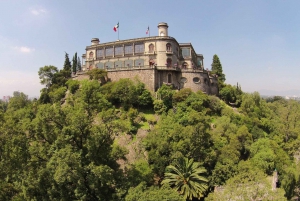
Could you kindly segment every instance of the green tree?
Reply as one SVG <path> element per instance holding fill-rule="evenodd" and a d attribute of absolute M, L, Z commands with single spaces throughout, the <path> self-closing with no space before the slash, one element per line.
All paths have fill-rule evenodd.
<path fill-rule="evenodd" d="M 68 53 L 65 53 L 65 59 L 64 63 L 63 70 L 61 71 L 64 77 L 68 79 L 69 78 L 71 78 L 71 73 L 72 69 L 71 64 Z"/>
<path fill-rule="evenodd" d="M 87 75 L 89 75 L 90 80 L 96 80 L 101 81 L 102 84 L 106 83 L 106 79 L 105 79 L 107 75 L 107 71 L 100 69 L 96 68 L 94 69 L 93 69 L 87 72 Z"/>
<path fill-rule="evenodd" d="M 15 91 L 14 93 L 13 91 L 13 97 L 11 97 L 7 106 L 7 110 L 10 111 L 14 110 L 14 111 L 25 107 L 26 106 L 30 103 L 30 100 L 28 99 L 28 95 L 27 95 L 22 92 Z"/>
<path fill-rule="evenodd" d="M 78 80 L 68 80 L 66 83 L 68 87 L 68 90 L 73 94 L 79 89 L 80 83 Z"/>
<path fill-rule="evenodd" d="M 82 69 L 80 57 L 78 57 L 77 62 L 77 67 L 76 67 L 78 72 L 82 71 Z"/>
<path fill-rule="evenodd" d="M 172 86 L 170 86 L 163 84 L 158 90 L 158 92 L 157 90 L 158 98 L 162 100 L 164 104 L 167 108 L 168 109 L 172 108 L 172 99 L 174 92 L 171 87 Z"/>
<path fill-rule="evenodd" d="M 53 82 L 54 74 L 55 74 L 59 71 L 58 70 L 55 66 L 49 65 L 51 66 L 45 66 L 40 68 L 38 72 L 39 77 L 40 79 L 40 83 L 47 86 L 45 87 L 48 88 L 49 88 Z"/>
<path fill-rule="evenodd" d="M 223 74 L 222 64 L 221 63 L 218 56 L 215 54 L 213 57 L 212 68 L 211 67 L 212 72 L 210 73 L 215 74 L 218 76 L 218 86 L 220 90 L 222 88 L 225 81 L 226 80 L 225 75 L 226 74 Z"/>
<path fill-rule="evenodd" d="M 78 66 L 77 57 L 77 51 L 73 57 L 72 62 L 72 72 L 75 74 L 77 71 L 77 64 Z"/>
<path fill-rule="evenodd" d="M 56 102 L 61 101 L 61 98 L 62 100 L 65 96 L 67 89 L 66 87 L 62 87 L 58 88 L 50 92 L 49 93 L 49 97 L 51 98 L 52 102 Z"/>
<path fill-rule="evenodd" d="M 172 201 L 184 201 L 186 200 L 175 191 L 169 187 L 170 186 L 165 185 L 160 188 L 156 186 L 152 186 L 149 188 L 147 187 L 145 182 L 141 182 L 137 187 L 129 189 L 128 194 L 125 199 L 125 201 L 163 201 L 167 200 Z"/>
<path fill-rule="evenodd" d="M 253 167 L 248 165 L 242 172 L 228 180 L 224 186 L 220 187 L 208 196 L 206 200 L 211 201 L 218 200 L 222 201 L 239 200 L 248 200 L 255 201 L 264 200 L 269 201 L 274 200 L 278 200 L 282 201 L 287 200 L 284 196 L 284 190 L 279 188 L 279 189 L 272 190 L 271 183 L 272 179 L 267 178 L 267 175 Z"/>
<path fill-rule="evenodd" d="M 199 162 L 194 162 L 194 160 L 192 159 L 184 158 L 180 158 L 175 162 L 175 166 L 171 165 L 167 166 L 164 181 L 163 179 L 162 184 L 167 184 L 171 187 L 173 188 L 186 199 L 192 200 L 194 198 L 192 197 L 197 198 L 199 199 L 204 196 L 204 194 L 208 187 L 207 185 L 208 179 L 202 174 L 206 172 L 207 171 L 203 168 L 202 168 Z"/>

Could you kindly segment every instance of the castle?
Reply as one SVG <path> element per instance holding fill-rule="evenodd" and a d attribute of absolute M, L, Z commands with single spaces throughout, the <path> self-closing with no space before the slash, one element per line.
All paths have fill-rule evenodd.
<path fill-rule="evenodd" d="M 98 38 L 91 39 L 91 45 L 86 47 L 86 54 L 82 54 L 83 64 L 83 72 L 78 74 L 78 78 L 86 76 L 85 72 L 94 68 L 105 69 L 108 74 L 108 78 L 112 81 L 117 81 L 122 78 L 128 78 L 132 79 L 137 78 L 145 84 L 147 89 L 154 92 L 164 84 L 170 85 L 179 90 L 183 88 L 189 88 L 195 92 L 200 90 L 207 94 L 218 95 L 217 75 L 211 75 L 209 71 L 204 69 L 203 60 L 203 55 L 196 53 L 191 43 L 178 43 L 175 38 L 168 36 L 168 24 L 163 22 L 158 24 L 158 36 L 147 37 L 124 40 L 118 40 L 113 42 L 101 43 Z"/>

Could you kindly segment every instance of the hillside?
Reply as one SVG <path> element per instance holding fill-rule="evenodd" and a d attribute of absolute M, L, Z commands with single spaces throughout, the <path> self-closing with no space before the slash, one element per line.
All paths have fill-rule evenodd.
<path fill-rule="evenodd" d="M 70 80 L 50 84 L 48 88 L 42 90 L 40 100 L 29 101 L 24 93 L 16 93 L 8 103 L 1 102 L 0 119 L 0 200 L 127 200 L 195 200 L 215 200 L 219 195 L 213 192 L 215 186 L 227 186 L 227 188 L 236 188 L 237 182 L 241 193 L 245 187 L 248 194 L 239 194 L 233 196 L 243 196 L 244 200 L 252 199 L 256 192 L 261 196 L 272 195 L 272 200 L 286 200 L 299 195 L 299 166 L 293 157 L 299 153 L 300 107 L 299 102 L 278 98 L 263 100 L 258 93 L 243 93 L 239 87 L 225 85 L 220 92 L 221 101 L 217 96 L 210 96 L 200 92 L 195 93 L 188 89 L 177 91 L 164 84 L 157 92 L 157 99 L 146 89 L 144 84 L 137 80 L 121 79 L 120 81 L 100 84 L 97 80 Z M 273 191 L 268 186 L 258 192 L 250 191 L 247 186 L 273 175 L 275 168 L 278 174 L 277 190 Z M 236 103 L 233 109 L 229 103 Z M 270 181 L 262 185 L 269 186 Z M 182 182 L 173 183 L 177 180 Z"/>

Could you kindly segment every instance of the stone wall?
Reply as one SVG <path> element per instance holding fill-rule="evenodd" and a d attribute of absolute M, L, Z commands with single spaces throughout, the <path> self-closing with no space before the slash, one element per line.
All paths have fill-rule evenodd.
<path fill-rule="evenodd" d="M 208 94 L 212 94 L 211 92 L 209 75 L 208 77 L 207 73 L 195 72 L 191 72 L 191 71 L 189 72 L 182 72 L 182 77 L 186 78 L 186 82 L 184 83 L 183 84 L 183 88 L 191 88 L 191 90 L 195 92 L 200 90 Z M 197 82 L 194 81 L 195 78 L 199 78 L 199 81 Z"/>
<path fill-rule="evenodd" d="M 110 81 L 117 81 L 123 78 L 128 78 L 133 80 L 138 79 L 145 84 L 147 89 L 153 92 L 157 91 L 159 87 L 160 87 L 164 84 L 172 85 L 176 89 L 189 88 L 195 92 L 200 90 L 208 94 L 213 95 L 218 95 L 217 78 L 213 77 L 209 77 L 209 75 L 205 72 L 199 72 L 189 71 L 183 72 L 172 70 L 159 70 L 152 68 L 141 68 L 139 69 L 137 68 L 135 69 L 109 70 L 107 76 Z M 89 76 L 85 74 L 77 75 L 72 79 L 78 80 L 89 79 Z M 167 79 L 170 74 L 171 76 L 171 82 Z M 195 80 L 197 77 L 199 81 Z"/>
<path fill-rule="evenodd" d="M 156 84 L 155 75 L 155 69 L 151 68 L 143 68 L 145 69 L 140 68 L 142 69 L 128 70 L 120 70 L 112 71 L 112 70 L 108 72 L 108 78 L 112 81 L 117 81 L 121 79 L 122 78 L 128 78 L 133 80 L 136 78 L 137 78 L 142 82 L 144 83 L 147 89 L 151 91 L 155 91 L 155 82 Z"/>

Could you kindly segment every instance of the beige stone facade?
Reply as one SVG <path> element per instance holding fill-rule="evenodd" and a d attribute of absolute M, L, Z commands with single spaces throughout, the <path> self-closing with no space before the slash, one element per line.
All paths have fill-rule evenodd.
<path fill-rule="evenodd" d="M 83 71 L 85 72 L 94 68 L 106 69 L 108 73 L 108 78 L 112 81 L 116 81 L 122 78 L 128 78 L 132 79 L 137 78 L 144 82 L 147 88 L 152 91 L 155 91 L 164 84 L 170 85 L 177 89 L 190 88 L 194 91 L 200 90 L 208 94 L 218 95 L 217 76 L 210 75 L 209 71 L 204 69 L 203 62 L 203 56 L 196 53 L 191 43 L 178 43 L 175 38 L 168 36 L 168 27 L 167 23 L 158 23 L 158 36 L 140 38 L 125 40 L 120 40 L 101 44 L 98 38 L 93 38 L 91 45 L 86 47 L 86 54 L 83 54 Z"/>

